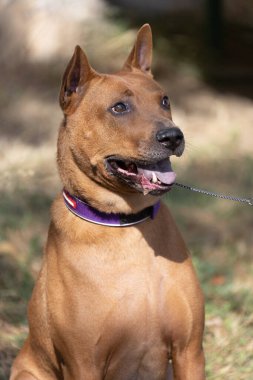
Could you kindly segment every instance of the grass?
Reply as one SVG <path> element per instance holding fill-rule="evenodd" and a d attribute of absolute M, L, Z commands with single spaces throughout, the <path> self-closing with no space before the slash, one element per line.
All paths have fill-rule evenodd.
<path fill-rule="evenodd" d="M 49 211 L 50 199 L 45 195 L 35 194 L 23 189 L 18 188 L 10 193 L 2 193 L 0 199 L 0 268 L 1 272 L 0 283 L 0 380 L 4 380 L 8 379 L 9 370 L 12 362 L 27 335 L 28 330 L 27 326 L 26 313 L 27 305 L 40 265 L 42 251 L 46 235 L 47 225 L 49 217 Z"/>
<path fill-rule="evenodd" d="M 46 239 L 51 201 L 59 186 L 54 162 L 57 126 L 61 118 L 57 103 L 57 92 L 56 85 L 59 81 L 60 66 L 64 65 L 64 59 L 50 62 L 22 62 L 22 66 L 13 67 L 9 76 L 7 64 L 0 74 L 9 78 L 8 84 L 0 94 L 0 110 L 2 114 L 0 152 L 0 380 L 7 380 L 11 363 L 27 334 L 26 309 L 40 266 L 43 247 Z M 253 258 L 252 207 L 192 193 L 181 189 L 174 189 L 167 197 L 168 204 L 190 249 L 206 300 L 206 326 L 204 343 L 206 355 L 207 380 L 252 380 L 253 366 L 253 299 L 252 295 L 253 281 Z M 171 96 L 174 121 L 185 131 L 187 143 L 186 152 L 174 165 L 180 182 L 216 191 L 247 196 L 252 195 L 253 181 L 252 169 L 253 165 L 251 136 L 253 119 L 252 108 L 252 92 L 248 95 L 249 83 L 241 83 L 234 93 L 230 79 L 222 82 L 222 89 L 217 82 L 212 88 L 204 82 L 205 72 L 200 72 L 198 67 L 188 59 L 182 65 L 182 56 L 190 56 L 195 52 L 197 45 L 191 50 L 193 41 L 185 34 L 183 40 L 179 33 L 173 49 L 173 37 L 168 42 L 167 32 L 156 39 L 155 72 Z M 124 31 L 120 20 L 112 25 L 105 20 L 99 27 L 92 25 L 86 43 L 89 55 L 97 64 L 96 68 L 111 71 L 123 62 L 135 35 L 134 31 Z M 224 72 L 218 68 L 219 76 Z M 75 38 L 71 43 L 75 46 Z M 21 19 L 18 11 L 16 16 Z"/>

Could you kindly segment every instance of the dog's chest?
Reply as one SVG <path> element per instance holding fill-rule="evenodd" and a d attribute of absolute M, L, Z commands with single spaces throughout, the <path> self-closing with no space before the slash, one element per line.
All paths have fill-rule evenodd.
<path fill-rule="evenodd" d="M 102 363 L 107 372 L 106 379 L 130 380 L 143 378 L 148 379 L 159 379 L 162 373 L 166 372 L 168 362 L 170 341 L 170 331 L 171 327 L 168 323 L 168 317 L 170 313 L 168 306 L 168 295 L 170 286 L 165 274 L 160 271 L 159 266 L 154 260 L 153 264 L 147 260 L 147 262 L 130 262 L 118 266 L 117 272 L 112 264 L 104 264 L 102 269 L 98 264 L 94 274 L 90 270 L 88 282 L 90 289 L 82 298 L 78 297 L 78 301 L 72 310 L 76 309 L 76 314 L 81 316 L 75 327 L 79 332 L 79 339 L 86 342 L 89 352 L 93 352 L 94 357 L 98 367 Z"/>
<path fill-rule="evenodd" d="M 167 260 L 161 257 L 156 257 L 152 248 L 143 240 L 134 240 L 129 243 L 122 241 L 114 246 L 112 253 L 106 242 L 102 252 L 96 245 L 80 252 L 79 259 L 63 263 L 62 259 L 60 265 L 65 265 L 69 270 L 62 270 L 62 281 L 67 285 L 63 293 L 68 298 L 73 310 L 77 309 L 78 315 L 83 315 L 82 324 L 86 324 L 86 318 L 89 324 L 99 322 L 99 329 L 104 328 L 111 331 L 118 329 L 130 332 L 136 329 L 143 334 L 156 324 L 160 326 L 163 315 L 164 304 L 171 290 L 171 282 L 170 265 Z M 89 314 L 93 316 L 92 320 L 88 318 Z"/>
<path fill-rule="evenodd" d="M 184 320 L 186 313 L 175 310 L 173 304 L 178 294 L 178 286 L 175 294 L 175 280 L 176 274 L 175 265 L 163 257 L 161 253 L 166 246 L 161 246 L 161 252 L 156 252 L 139 233 L 127 241 L 119 238 L 117 242 L 104 242 L 97 245 L 81 247 L 75 247 L 75 260 L 72 252 L 62 250 L 61 259 L 58 263 L 59 283 L 63 288 L 51 288 L 52 302 L 51 312 L 56 334 L 64 338 L 66 334 L 66 326 L 68 326 L 68 345 L 70 338 L 74 340 L 71 346 L 81 347 L 91 354 L 99 367 L 101 362 L 108 371 L 108 378 L 124 380 L 120 369 L 125 362 L 126 366 L 124 373 L 130 375 L 126 379 L 139 379 L 137 373 L 144 368 L 150 373 L 160 373 L 166 371 L 171 341 L 171 333 L 175 327 L 175 323 L 181 322 L 180 331 L 184 331 L 185 325 Z M 56 300 L 58 306 L 57 315 L 53 313 Z M 50 284 L 56 283 L 55 270 L 54 277 Z M 163 378 L 154 376 L 149 379 Z M 73 356 L 78 357 L 78 353 Z"/>

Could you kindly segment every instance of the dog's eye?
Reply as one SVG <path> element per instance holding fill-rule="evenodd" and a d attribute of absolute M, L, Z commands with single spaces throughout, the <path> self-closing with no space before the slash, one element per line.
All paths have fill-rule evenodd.
<path fill-rule="evenodd" d="M 112 112 L 116 114 L 120 114 L 125 112 L 128 111 L 128 107 L 127 104 L 126 104 L 122 102 L 119 102 L 117 103 L 111 108 Z"/>
<path fill-rule="evenodd" d="M 170 109 L 170 102 L 168 96 L 164 96 L 162 99 L 162 102 L 161 103 L 163 108 L 168 109 Z"/>

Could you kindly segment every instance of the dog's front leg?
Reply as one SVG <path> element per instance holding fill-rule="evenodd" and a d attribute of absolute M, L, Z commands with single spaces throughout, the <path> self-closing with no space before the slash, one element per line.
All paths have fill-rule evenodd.
<path fill-rule="evenodd" d="M 205 380 L 205 371 L 204 367 L 205 365 L 205 361 L 203 349 L 197 350 L 192 349 L 191 345 L 188 345 L 184 350 L 180 350 L 174 349 L 172 354 L 173 358 L 173 380 Z"/>
<path fill-rule="evenodd" d="M 37 379 L 32 375 L 28 372 L 26 371 L 22 371 L 22 372 L 15 376 L 12 376 L 11 379 L 16 380 L 39 380 Z"/>
<path fill-rule="evenodd" d="M 29 367 L 27 367 L 28 369 L 26 370 L 16 370 L 15 367 L 14 367 L 11 372 L 10 380 L 54 380 L 58 379 L 54 376 L 50 375 L 46 373 L 42 373 L 38 375 L 34 375 L 31 373 L 29 371 Z"/>

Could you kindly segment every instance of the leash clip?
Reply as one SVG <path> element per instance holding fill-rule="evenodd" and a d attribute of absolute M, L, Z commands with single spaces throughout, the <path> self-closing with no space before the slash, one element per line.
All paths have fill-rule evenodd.
<path fill-rule="evenodd" d="M 251 206 L 253 206 L 253 198 L 249 198 L 248 200 L 247 198 L 247 203 Z"/>

